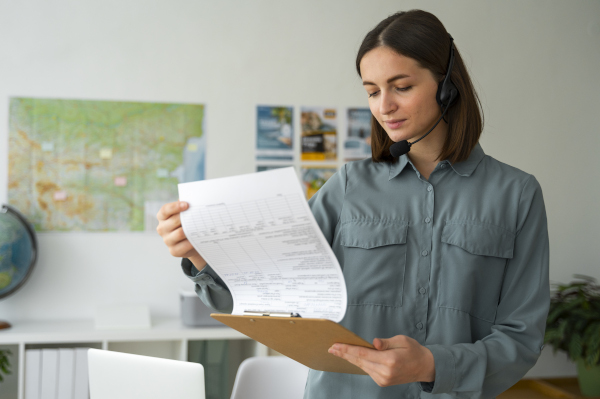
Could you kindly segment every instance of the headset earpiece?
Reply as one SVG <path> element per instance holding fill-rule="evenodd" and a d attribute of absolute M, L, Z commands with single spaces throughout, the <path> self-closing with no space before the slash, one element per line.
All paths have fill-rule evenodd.
<path fill-rule="evenodd" d="M 449 34 L 451 42 L 450 51 L 450 56 L 448 65 L 446 75 L 443 80 L 439 83 L 438 88 L 436 95 L 436 100 L 443 112 L 445 108 L 449 107 L 455 102 L 458 97 L 458 90 L 454 84 L 451 79 L 451 74 L 454 62 L 454 49 L 453 38 Z"/>

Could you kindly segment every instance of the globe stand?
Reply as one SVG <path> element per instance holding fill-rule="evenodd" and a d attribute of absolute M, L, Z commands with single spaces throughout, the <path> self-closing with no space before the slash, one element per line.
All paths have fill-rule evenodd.
<path fill-rule="evenodd" d="M 0 319 L 0 330 L 5 329 L 11 328 L 11 326 L 8 322 L 4 321 L 1 321 Z"/>

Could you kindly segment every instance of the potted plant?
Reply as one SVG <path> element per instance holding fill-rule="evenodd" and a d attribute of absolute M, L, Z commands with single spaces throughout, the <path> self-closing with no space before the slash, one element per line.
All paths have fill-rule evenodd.
<path fill-rule="evenodd" d="M 553 346 L 555 353 L 558 349 L 566 352 L 569 358 L 577 363 L 578 378 L 581 391 L 584 396 L 600 396 L 600 287 L 592 277 L 574 274 L 575 281 L 568 284 L 554 284 L 556 291 L 552 294 L 549 313 L 546 324 L 545 342 Z"/>
<path fill-rule="evenodd" d="M 8 356 L 13 354 L 8 350 L 4 349 L 0 349 L 0 383 L 4 382 L 4 378 L 2 374 L 11 374 L 10 369 L 9 371 L 10 364 Z"/>

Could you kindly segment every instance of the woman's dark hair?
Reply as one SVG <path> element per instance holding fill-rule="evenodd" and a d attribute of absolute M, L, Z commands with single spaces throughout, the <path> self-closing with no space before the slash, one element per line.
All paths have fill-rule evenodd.
<path fill-rule="evenodd" d="M 429 70 L 441 81 L 446 73 L 450 54 L 451 39 L 449 34 L 439 19 L 432 14 L 421 10 L 412 10 L 405 12 L 399 12 L 382 21 L 366 35 L 357 54 L 356 63 L 357 73 L 361 76 L 360 63 L 366 53 L 378 47 L 387 47 L 404 56 L 414 59 L 421 67 Z M 448 134 L 438 159 L 454 163 L 466 160 L 479 140 L 483 127 L 483 113 L 478 95 L 475 91 L 466 67 L 456 46 L 454 53 L 455 58 L 451 78 L 459 93 L 456 103 L 449 108 L 445 117 L 448 122 Z M 392 157 L 388 149 L 394 143 L 373 115 L 371 125 L 372 161 L 377 162 L 395 162 L 397 158 Z"/>

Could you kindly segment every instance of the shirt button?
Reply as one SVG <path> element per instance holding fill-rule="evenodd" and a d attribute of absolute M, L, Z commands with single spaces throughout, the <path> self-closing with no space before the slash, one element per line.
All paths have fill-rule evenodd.
<path fill-rule="evenodd" d="M 442 167 L 442 169 L 446 167 L 446 164 L 442 164 L 440 167 L 441 169 Z"/>
<path fill-rule="evenodd" d="M 425 294 L 426 293 L 426 289 L 422 287 L 419 289 L 419 293 L 421 294 Z"/>
<path fill-rule="evenodd" d="M 428 186 L 427 189 L 428 192 L 431 192 L 433 188 L 431 187 L 433 186 Z"/>
<path fill-rule="evenodd" d="M 423 258 L 424 257 L 428 255 L 428 251 L 427 250 L 423 250 L 421 254 L 422 254 Z"/>
<path fill-rule="evenodd" d="M 425 219 L 425 223 L 428 223 L 432 220 L 428 217 L 426 218 Z"/>
<path fill-rule="evenodd" d="M 416 326 L 420 331 L 423 327 L 423 323 L 419 322 Z"/>

